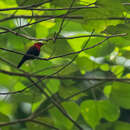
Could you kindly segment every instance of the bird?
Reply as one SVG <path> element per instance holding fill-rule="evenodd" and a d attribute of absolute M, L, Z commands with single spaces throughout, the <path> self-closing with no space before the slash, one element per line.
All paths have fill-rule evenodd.
<path fill-rule="evenodd" d="M 24 62 L 31 59 L 35 59 L 35 57 L 33 57 L 33 56 L 39 56 L 40 53 L 40 48 L 44 45 L 44 43 L 38 42 L 37 43 L 34 43 L 34 45 L 32 46 L 27 51 L 26 54 L 23 57 L 17 66 L 17 68 L 20 68 Z M 29 55 L 31 55 L 29 56 Z M 31 56 L 32 55 L 32 56 Z"/>

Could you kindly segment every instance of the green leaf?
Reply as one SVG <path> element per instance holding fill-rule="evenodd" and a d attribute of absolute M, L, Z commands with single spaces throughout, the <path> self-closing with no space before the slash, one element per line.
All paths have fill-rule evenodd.
<path fill-rule="evenodd" d="M 7 115 L 11 115 L 13 110 L 15 109 L 15 106 L 11 103 L 4 101 L 0 101 L 0 107 L 1 105 L 0 110 L 0 112 Z M 1 96 L 2 96 L 2 95 L 1 94 Z"/>
<path fill-rule="evenodd" d="M 31 102 L 32 104 L 32 100 L 34 102 L 40 101 L 38 100 L 41 100 L 42 96 L 41 93 L 40 93 L 38 88 L 34 87 L 32 88 L 28 91 L 23 91 L 22 93 L 16 94 L 11 96 L 11 101 L 19 103 L 17 102 Z M 19 82 L 15 85 L 14 89 L 15 87 L 15 91 L 23 90 L 23 89 L 27 87 L 23 85 L 23 84 Z"/>
<path fill-rule="evenodd" d="M 118 106 L 117 106 L 109 101 L 110 100 L 101 100 L 99 103 L 99 107 L 100 115 L 104 118 L 109 121 L 114 121 L 118 119 L 120 114 L 120 110 L 119 110 Z"/>
<path fill-rule="evenodd" d="M 37 130 L 35 129 L 41 130 L 45 130 L 43 129 L 47 130 L 50 130 L 50 128 L 45 126 L 46 125 L 41 125 L 37 123 L 29 122 L 27 122 L 26 125 L 29 130 Z M 50 118 L 44 117 L 39 117 L 41 118 L 37 118 L 36 120 L 44 123 L 49 124 L 53 126 L 52 120 Z"/>
<path fill-rule="evenodd" d="M 9 121 L 8 115 L 7 117 L 5 114 L 0 113 L 0 123 L 4 123 Z M 8 126 L 3 127 L 2 130 L 9 130 L 10 128 L 10 126 L 6 125 Z"/>
<path fill-rule="evenodd" d="M 78 57 L 76 61 L 78 66 L 79 67 L 81 71 L 91 71 L 97 68 L 98 66 L 98 64 L 91 60 L 87 57 L 83 56 L 79 56 L 81 57 Z"/>
<path fill-rule="evenodd" d="M 66 20 L 64 23 L 63 29 L 61 33 L 63 35 L 67 36 L 72 35 L 76 35 L 74 34 L 81 35 L 79 34 L 83 35 L 85 33 L 89 33 L 85 31 L 85 30 L 79 22 L 74 21 Z M 78 40 L 77 38 L 76 40 Z M 73 38 L 73 40 L 74 40 L 74 39 Z"/>
<path fill-rule="evenodd" d="M 19 90 L 26 88 L 21 82 L 17 82 L 14 87 L 14 90 L 18 91 Z"/>
<path fill-rule="evenodd" d="M 123 73 L 124 69 L 124 67 L 120 65 L 114 65 L 116 66 L 112 66 L 111 70 L 119 79 Z"/>
<path fill-rule="evenodd" d="M 109 42 L 109 40 L 106 41 L 102 43 L 102 44 L 95 47 L 91 49 L 86 50 L 85 53 L 95 57 L 101 57 L 109 55 L 114 49 L 114 45 L 115 46 L 113 43 Z M 91 40 L 89 42 L 88 46 L 91 47 L 94 45 L 95 45 L 103 41 L 104 38 L 91 38 Z"/>
<path fill-rule="evenodd" d="M 73 0 L 63 0 L 65 1 L 61 0 L 54 0 L 50 3 L 56 7 L 69 7 L 71 5 L 72 1 Z M 77 2 L 80 0 L 75 0 L 74 5 L 78 3 Z"/>
<path fill-rule="evenodd" d="M 97 0 L 97 5 L 98 5 L 103 8 L 106 10 L 104 11 L 107 11 L 111 17 L 118 17 L 122 15 L 122 11 L 124 10 L 123 6 L 120 1 L 121 0 L 112 1 L 114 0 Z"/>
<path fill-rule="evenodd" d="M 84 20 L 82 25 L 84 28 L 85 29 L 90 32 L 92 32 L 92 30 L 95 30 L 95 32 L 99 32 L 103 31 L 108 27 L 106 26 L 112 25 L 116 25 L 122 22 L 119 20 L 108 20 L 108 17 L 111 17 L 111 14 L 105 9 L 107 8 L 99 8 L 101 9 L 97 8 L 92 8 L 94 9 L 88 10 L 87 11 L 83 17 L 84 17 Z"/>
<path fill-rule="evenodd" d="M 33 71 L 31 72 L 35 74 L 36 73 L 42 75 L 48 75 L 53 73 L 54 72 L 53 65 L 50 61 L 38 60 L 33 60 L 32 62 L 28 62 L 28 64 L 27 68 L 31 69 L 28 71 Z M 30 63 L 31 65 L 32 66 L 29 65 Z"/>
<path fill-rule="evenodd" d="M 119 121 L 115 123 L 115 129 L 113 130 L 129 130 L 130 126 L 130 124 L 126 122 L 123 122 Z"/>
<path fill-rule="evenodd" d="M 60 87 L 59 94 L 63 99 L 64 97 L 64 99 L 69 97 L 70 95 L 70 97 L 74 94 L 80 92 L 80 91 L 82 87 L 81 83 L 78 81 L 78 82 L 71 80 L 65 80 L 64 82 L 63 80 L 61 85 L 63 86 Z M 75 100 L 77 100 L 84 95 L 86 96 L 86 92 L 85 94 L 83 93 L 79 94 L 78 95 L 73 97 L 72 99 Z"/>
<path fill-rule="evenodd" d="M 79 38 L 77 39 L 69 39 L 67 40 L 69 44 L 74 51 L 80 51 L 81 50 L 83 45 L 88 38 Z M 78 35 L 72 35 L 75 36 L 80 36 L 80 34 Z M 81 35 L 83 35 L 82 33 Z"/>
<path fill-rule="evenodd" d="M 93 128 L 94 128 L 98 125 L 99 125 L 101 118 L 104 118 L 109 121 L 114 121 L 118 119 L 120 112 L 118 107 L 110 102 L 109 100 L 103 100 L 99 101 L 87 100 L 88 101 L 83 101 L 81 104 L 81 113 L 87 123 Z"/>
<path fill-rule="evenodd" d="M 48 83 L 47 82 L 47 87 L 51 92 L 53 94 L 57 92 L 58 92 L 60 85 L 60 81 L 55 79 L 50 79 Z M 48 90 L 47 89 L 47 91 L 48 91 Z"/>
<path fill-rule="evenodd" d="M 55 127 L 56 127 L 63 130 L 71 130 L 73 126 L 73 123 L 68 119 L 56 108 L 52 108 L 50 111 L 50 113 L 54 121 Z M 72 119 L 76 121 L 80 113 L 80 111 L 79 107 L 76 103 L 72 102 L 65 102 L 62 104 L 64 108 L 67 112 L 72 118 Z"/>
<path fill-rule="evenodd" d="M 88 0 L 80 0 L 80 4 L 83 5 L 81 4 L 88 5 L 96 2 L 96 0 L 90 0 L 92 1 Z"/>
<path fill-rule="evenodd" d="M 51 41 L 46 45 L 44 46 L 43 51 L 48 54 L 51 55 L 55 56 L 60 55 L 67 54 L 65 53 L 72 52 L 73 51 L 69 44 L 68 44 L 66 40 L 60 39 L 62 40 L 56 40 L 56 43 L 53 43 L 53 41 Z"/>
<path fill-rule="evenodd" d="M 97 127 L 95 126 L 99 124 L 101 117 L 100 112 L 99 114 L 98 103 L 96 101 L 90 100 L 88 100 L 81 103 L 81 113 L 87 123 L 93 128 Z"/>
<path fill-rule="evenodd" d="M 15 84 L 17 81 L 17 79 L 9 76 L 10 75 L 7 75 L 0 73 L 0 86 L 3 87 L 8 87 L 9 89 L 13 89 L 12 88 Z"/>
<path fill-rule="evenodd" d="M 106 97 L 109 97 L 111 93 L 112 87 L 111 85 L 107 85 L 105 86 L 103 91 Z"/>
<path fill-rule="evenodd" d="M 110 98 L 112 101 L 113 102 L 118 105 L 126 109 L 129 109 L 130 107 L 130 102 L 129 104 L 130 98 L 130 88 L 128 83 L 114 82 L 112 85 L 112 89 L 111 93 Z"/>
<path fill-rule="evenodd" d="M 109 71 L 110 67 L 109 68 L 109 64 L 104 64 L 100 66 L 101 70 L 105 71 Z"/>
<path fill-rule="evenodd" d="M 130 40 L 130 24 L 128 23 L 124 23 L 126 24 L 120 24 L 116 26 L 110 26 L 104 31 L 110 34 L 116 34 L 127 33 L 127 36 L 123 37 L 125 38 L 129 40 Z"/>
<path fill-rule="evenodd" d="M 126 122 L 120 121 L 116 121 L 118 122 L 110 123 L 111 122 L 107 123 L 103 123 L 96 127 L 96 130 L 129 130 L 130 126 L 130 124 Z"/>
<path fill-rule="evenodd" d="M 48 28 L 47 27 L 42 25 L 43 24 L 37 24 L 36 27 L 36 34 L 37 38 L 43 38 L 48 36 Z"/>
<path fill-rule="evenodd" d="M 43 2 L 43 0 L 28 0 L 27 2 L 26 0 L 16 0 L 17 3 L 19 6 L 31 6 L 32 5 L 38 4 L 40 3 Z M 45 0 L 44 1 L 45 1 Z"/>

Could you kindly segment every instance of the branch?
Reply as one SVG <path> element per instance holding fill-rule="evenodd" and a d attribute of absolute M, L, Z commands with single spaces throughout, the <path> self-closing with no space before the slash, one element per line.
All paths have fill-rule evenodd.
<path fill-rule="evenodd" d="M 92 78 L 87 78 L 84 76 L 58 76 L 50 75 L 46 78 L 48 79 L 52 79 L 51 78 L 55 79 L 66 80 L 90 80 L 105 81 L 130 81 L 130 78 L 119 78 L 109 77 L 105 78 L 107 77 Z M 3 70 L 0 69 L 0 73 L 2 73 L 8 75 L 15 76 L 26 77 L 27 76 L 35 78 L 43 78 L 47 76 L 48 75 L 38 75 L 28 74 L 30 73 L 26 74 L 22 73 L 11 72 Z"/>
<path fill-rule="evenodd" d="M 15 15 L 11 16 L 1 19 L 0 22 L 3 22 L 9 20 L 21 18 L 28 19 L 38 18 L 36 19 L 41 18 L 47 18 L 52 19 L 57 18 L 61 18 L 65 17 L 62 15 L 16 15 L 14 16 Z M 83 19 L 83 17 L 81 16 L 64 16 L 66 17 L 64 18 L 71 19 Z"/>
<path fill-rule="evenodd" d="M 26 6 L 18 7 L 6 8 L 0 9 L 0 11 L 4 11 L 17 10 L 30 10 L 43 11 L 51 11 L 64 10 L 68 10 L 69 9 L 68 7 L 62 8 L 43 8 L 45 9 L 38 8 L 31 8 L 32 4 L 31 6 Z M 90 5 L 86 6 L 79 6 L 69 8 L 71 9 L 71 10 L 76 9 L 80 9 L 93 8 L 98 8 L 98 6 L 91 7 Z M 121 3 L 124 5 L 130 5 L 130 3 Z M 40 5 L 32 5 L 34 6 L 32 7 L 36 6 L 35 7 Z M 47 2 L 49 2 L 48 0 Z M 94 2 L 93 4 L 95 4 Z M 43 2 L 43 4 L 44 4 L 44 3 Z"/>
<path fill-rule="evenodd" d="M 40 121 L 28 118 L 22 118 L 24 119 L 20 119 L 15 121 L 6 122 L 0 123 L 0 127 L 2 127 L 10 125 L 14 125 L 18 123 L 28 122 L 32 122 L 40 125 L 45 126 L 52 129 L 59 130 L 59 129 L 53 126 L 51 126 L 51 125 L 44 122 L 40 122 Z"/>
<path fill-rule="evenodd" d="M 5 21 L 19 18 L 30 19 L 37 18 L 35 19 L 42 18 L 47 18 L 51 19 L 58 18 L 62 18 L 62 20 L 65 16 L 66 19 L 81 19 L 81 20 L 85 17 L 81 16 L 76 15 L 78 16 L 70 16 L 58 15 L 60 16 L 56 15 L 17 15 L 15 16 L 11 16 L 1 19 L 0 22 L 4 22 Z M 126 17 L 107 17 L 105 18 L 87 18 L 87 20 L 92 20 L 90 21 L 97 20 L 130 20 L 130 18 Z"/>
<path fill-rule="evenodd" d="M 89 49 L 95 48 L 97 46 L 101 44 L 105 41 L 111 38 L 116 37 L 126 36 L 128 34 L 125 33 L 121 34 L 117 34 L 109 36 L 106 36 L 105 39 L 98 43 L 94 45 L 87 48 L 85 48 L 75 52 L 71 52 L 66 54 L 61 55 L 48 58 L 41 58 L 36 56 L 30 55 L 25 54 L 28 56 L 30 56 L 36 59 L 43 60 L 47 60 L 45 61 L 51 60 L 57 58 L 65 57 L 65 56 L 77 54 Z M 19 52 L 7 49 L 3 48 L 0 48 L 2 50 L 11 52 L 22 55 L 26 55 L 23 53 Z M 92 37 L 94 35 L 88 35 Z"/>
<path fill-rule="evenodd" d="M 68 119 L 78 128 L 80 129 L 78 130 L 82 130 L 82 129 L 78 123 L 71 118 L 71 116 L 69 116 L 67 112 L 64 110 L 63 111 L 63 107 L 59 104 L 52 98 L 51 99 L 52 102 L 60 112 Z M 37 84 L 42 80 L 40 80 L 37 82 L 33 81 L 28 75 L 26 75 L 26 77 L 32 84 L 29 86 L 33 86 L 33 85 L 40 90 L 40 93 L 41 91 L 43 95 L 44 94 L 47 98 L 51 97 L 42 89 L 44 88 L 40 88 L 42 87 Z M 1 57 L 0 56 L 0 60 L 13 67 L 26 74 L 28 74 L 28 73 L 23 70 L 19 69 L 11 63 Z M 66 67 L 68 67 L 66 66 L 62 67 L 61 69 L 54 73 L 53 74 L 59 73 L 61 71 Z M 69 65 L 71 63 L 67 64 Z"/>
<path fill-rule="evenodd" d="M 66 16 L 69 14 L 73 5 L 75 1 L 76 0 L 72 0 L 72 1 L 65 15 L 64 15 L 60 24 L 58 32 L 56 32 L 56 35 L 54 37 L 54 44 L 56 42 L 57 38 L 61 32 L 63 28 L 63 25 L 65 21 L 65 18 L 69 16 Z"/>
<path fill-rule="evenodd" d="M 6 27 L 1 27 L 0 25 L 0 29 L 7 31 L 7 34 L 9 32 L 16 35 L 16 36 L 20 36 L 30 40 L 35 40 L 37 39 L 24 34 L 16 32 Z M 1 32 L 0 32 L 1 35 L 3 33 Z"/>
<path fill-rule="evenodd" d="M 17 10 L 30 10 L 43 11 L 51 11 L 64 10 L 68 10 L 69 8 L 68 7 L 62 8 L 48 8 L 40 9 L 42 8 L 35 9 L 37 8 L 32 8 L 28 7 L 30 8 L 24 7 L 14 7 L 12 8 L 6 8 L 0 9 L 0 11 L 4 11 Z M 80 9 L 93 8 L 97 8 L 97 6 L 92 7 L 89 5 L 87 6 L 83 6 L 71 7 L 70 10 L 74 10 L 77 9 L 75 10 Z M 93 4 L 94 4 L 94 3 L 93 2 Z"/>
<path fill-rule="evenodd" d="M 32 120 L 28 120 L 30 121 L 37 124 L 44 126 L 45 126 L 52 129 L 59 130 L 59 129 L 44 122 L 38 121 L 40 120 L 30 119 Z"/>
<path fill-rule="evenodd" d="M 55 17 L 50 17 L 45 19 L 37 20 L 36 22 L 30 23 L 15 28 L 11 30 L 17 30 L 17 29 L 20 29 L 34 24 L 40 23 L 40 22 L 46 21 L 51 19 L 57 18 L 65 15 L 59 15 Z M 0 32 L 1 35 L 2 33 L 7 33 L 8 31 Z M 10 19 L 10 17 L 8 17 L 7 19 Z M 2 22 L 4 19 L 1 20 Z M 6 18 L 5 18 L 6 19 Z"/>
<path fill-rule="evenodd" d="M 29 120 L 28 118 L 23 118 L 25 119 L 20 119 L 15 121 L 7 122 L 0 123 L 0 127 L 11 125 L 16 125 L 14 124 L 25 122 Z"/>
<path fill-rule="evenodd" d="M 1 27 L 0 25 L 0 29 L 5 30 L 7 34 L 9 32 L 16 35 L 17 36 L 19 36 L 27 39 L 30 40 L 43 41 L 47 41 L 55 39 L 53 38 L 46 38 L 48 39 L 43 38 L 39 38 L 31 37 L 27 35 L 19 33 L 15 31 L 13 31 L 13 30 L 6 27 Z M 91 36 L 89 35 L 80 35 L 82 36 L 78 36 L 64 37 L 60 37 L 60 36 L 56 38 L 59 39 L 73 39 L 86 37 L 90 37 Z M 92 35 L 91 37 L 106 37 L 108 36 L 102 35 Z M 0 32 L 0 34 L 6 33 L 4 32 Z"/>

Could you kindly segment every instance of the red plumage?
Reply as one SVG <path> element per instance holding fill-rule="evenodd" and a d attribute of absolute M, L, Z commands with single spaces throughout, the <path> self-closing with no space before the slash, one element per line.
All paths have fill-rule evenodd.
<path fill-rule="evenodd" d="M 40 52 L 41 45 L 42 47 L 44 44 L 40 42 L 38 42 L 36 43 L 32 46 L 31 46 L 23 57 L 19 64 L 18 64 L 17 68 L 20 68 L 23 63 L 27 60 L 34 59 L 33 55 L 34 56 L 39 56 Z M 33 56 L 28 56 L 28 55 L 32 55 Z"/>

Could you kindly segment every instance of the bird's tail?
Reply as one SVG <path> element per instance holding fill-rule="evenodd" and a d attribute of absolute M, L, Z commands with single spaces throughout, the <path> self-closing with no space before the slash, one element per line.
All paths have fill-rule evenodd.
<path fill-rule="evenodd" d="M 23 58 L 18 65 L 17 68 L 20 68 L 22 64 L 27 60 Z"/>

